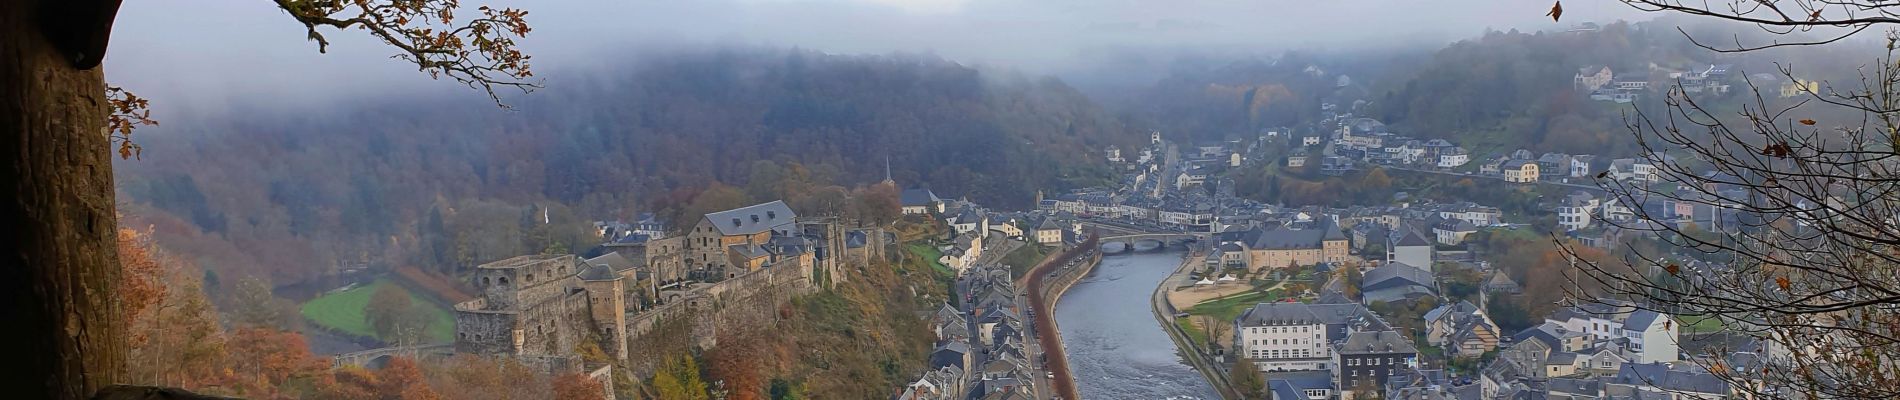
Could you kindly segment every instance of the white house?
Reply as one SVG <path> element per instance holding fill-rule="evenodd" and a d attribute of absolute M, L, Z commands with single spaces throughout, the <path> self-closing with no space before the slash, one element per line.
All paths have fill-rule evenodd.
<path fill-rule="evenodd" d="M 1592 155 L 1575 155 L 1570 158 L 1569 177 L 1576 178 L 1589 178 L 1593 176 L 1591 173 L 1591 166 L 1597 156 Z"/>
<path fill-rule="evenodd" d="M 1206 168 L 1198 167 L 1189 168 L 1178 175 L 1175 183 L 1177 190 L 1184 189 L 1190 187 L 1198 186 L 1204 183 L 1208 175 Z"/>
<path fill-rule="evenodd" d="M 1233 347 L 1240 356 L 1254 360 L 1256 366 L 1263 371 L 1281 370 L 1285 371 L 1326 370 L 1332 358 L 1332 351 L 1326 340 L 1326 323 L 1305 304 L 1293 303 L 1262 303 L 1243 313 L 1236 322 L 1235 342 Z"/>
<path fill-rule="evenodd" d="M 1387 247 L 1387 262 L 1394 262 L 1423 267 L 1429 269 L 1432 263 L 1433 244 L 1414 229 L 1407 226 L 1400 229 L 1404 232 L 1389 236 Z"/>
<path fill-rule="evenodd" d="M 1561 309 L 1546 320 L 1562 326 L 1567 330 L 1587 334 L 1593 342 L 1626 337 L 1630 344 L 1631 362 L 1640 363 L 1671 362 L 1678 361 L 1680 349 L 1678 343 L 1680 326 L 1672 316 L 1610 300 L 1600 300 L 1596 303 L 1584 303 L 1571 308 Z"/>
<path fill-rule="evenodd" d="M 1437 165 L 1440 168 L 1455 168 L 1466 164 L 1470 161 L 1468 153 L 1462 147 L 1455 147 L 1445 151 L 1441 151 L 1438 156 Z"/>
<path fill-rule="evenodd" d="M 1639 310 L 1634 312 L 1625 320 L 1622 328 L 1625 335 L 1630 341 L 1632 350 L 1636 355 L 1634 362 L 1641 363 L 1657 363 L 1674 362 L 1679 360 L 1679 325 L 1672 316 L 1647 310 Z"/>
<path fill-rule="evenodd" d="M 1598 209 L 1600 204 L 1599 200 L 1594 196 L 1582 191 L 1578 191 L 1565 198 L 1563 205 L 1558 207 L 1558 224 L 1567 231 L 1586 229 L 1591 225 L 1592 217 Z"/>
<path fill-rule="evenodd" d="M 1656 181 L 1656 175 L 1655 166 L 1642 159 L 1628 158 L 1613 160 L 1607 171 L 1612 178 L 1619 180 L 1637 180 L 1651 182 Z"/>
<path fill-rule="evenodd" d="M 1601 207 L 1600 214 L 1601 218 L 1606 221 L 1617 222 L 1627 222 L 1635 220 L 1634 210 L 1624 204 L 1621 199 L 1611 198 L 1604 202 Z"/>

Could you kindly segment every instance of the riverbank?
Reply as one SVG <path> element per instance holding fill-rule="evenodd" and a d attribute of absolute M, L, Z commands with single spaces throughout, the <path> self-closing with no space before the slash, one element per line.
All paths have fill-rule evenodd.
<path fill-rule="evenodd" d="M 1179 282 L 1188 280 L 1194 263 L 1198 258 L 1191 255 L 1186 256 L 1170 275 L 1157 284 L 1151 298 L 1152 309 L 1156 322 L 1160 324 L 1191 366 L 1205 378 L 1224 399 L 1240 399 L 1244 398 L 1234 391 L 1223 369 L 1197 346 L 1179 324 L 1175 323 L 1176 316 L 1179 312 L 1169 300 L 1168 293 L 1170 288 L 1177 286 Z"/>

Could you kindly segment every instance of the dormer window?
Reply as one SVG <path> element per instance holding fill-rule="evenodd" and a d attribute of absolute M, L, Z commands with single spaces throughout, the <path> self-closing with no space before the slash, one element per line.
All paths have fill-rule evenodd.
<path fill-rule="evenodd" d="M 739 226 L 742 224 L 742 220 L 739 218 L 733 218 L 732 221 L 733 226 Z"/>
<path fill-rule="evenodd" d="M 759 222 L 760 220 L 759 216 L 756 214 L 751 214 L 750 217 L 751 221 L 755 223 Z"/>
<path fill-rule="evenodd" d="M 766 211 L 767 219 L 775 219 L 776 217 L 775 211 Z"/>

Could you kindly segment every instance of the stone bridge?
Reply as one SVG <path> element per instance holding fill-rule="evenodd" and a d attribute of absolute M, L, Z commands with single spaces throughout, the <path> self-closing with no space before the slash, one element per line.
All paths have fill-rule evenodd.
<path fill-rule="evenodd" d="M 399 356 L 417 359 L 422 359 L 427 357 L 451 355 L 454 351 L 452 344 L 430 344 L 411 346 L 389 347 L 365 350 L 356 352 L 339 354 L 333 357 L 333 367 L 351 366 L 364 367 L 375 367 L 386 362 L 390 357 Z"/>
<path fill-rule="evenodd" d="M 1154 251 L 1162 250 L 1172 246 L 1186 246 L 1206 242 L 1206 234 L 1202 233 L 1142 233 L 1102 237 L 1100 241 L 1104 254 L 1118 254 L 1136 251 L 1137 244 L 1148 243 L 1156 244 Z"/>

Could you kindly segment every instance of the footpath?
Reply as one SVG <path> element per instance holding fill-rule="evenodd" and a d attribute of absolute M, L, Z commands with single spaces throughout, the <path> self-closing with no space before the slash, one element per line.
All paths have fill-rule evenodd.
<path fill-rule="evenodd" d="M 1234 389 L 1222 365 L 1213 360 L 1213 356 L 1205 353 L 1203 349 L 1193 343 L 1179 325 L 1173 321 L 1179 311 L 1167 299 L 1167 291 L 1178 283 L 1188 280 L 1195 260 L 1200 259 L 1193 254 L 1189 254 L 1169 277 L 1158 284 L 1152 295 L 1151 302 L 1155 318 L 1175 343 L 1177 349 L 1194 369 L 1202 374 L 1214 389 L 1225 399 L 1244 399 Z M 1208 340 L 1217 340 L 1211 336 Z"/>

